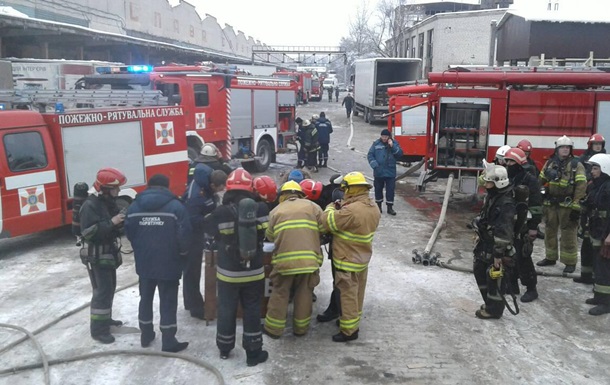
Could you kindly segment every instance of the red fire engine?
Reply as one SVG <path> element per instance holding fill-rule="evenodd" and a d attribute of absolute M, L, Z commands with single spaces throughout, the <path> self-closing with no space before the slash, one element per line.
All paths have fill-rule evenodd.
<path fill-rule="evenodd" d="M 514 146 L 522 139 L 527 139 L 534 145 L 532 156 L 539 168 L 554 152 L 554 141 L 563 134 L 575 141 L 575 152 L 579 153 L 586 148 L 587 139 L 596 131 L 607 137 L 610 133 L 610 74 L 597 68 L 546 67 L 494 68 L 457 68 L 451 71 L 429 74 L 429 85 L 420 85 L 390 88 L 391 101 L 388 124 L 406 154 L 414 158 L 425 157 L 426 173 L 422 173 L 418 186 L 422 187 L 432 178 L 456 172 L 458 177 L 475 175 L 482 170 L 482 159 L 492 160 L 497 149 L 504 144 Z"/>
<path fill-rule="evenodd" d="M 275 161 L 275 153 L 286 150 L 295 137 L 295 99 L 296 83 L 287 79 L 270 78 L 210 72 L 208 66 L 191 66 L 172 65 L 155 68 L 151 73 L 146 66 L 139 66 L 144 71 L 139 73 L 131 69 L 136 66 L 98 68 L 99 75 L 85 77 L 79 84 L 84 89 L 113 89 L 160 90 L 173 104 L 180 105 L 184 108 L 190 158 L 196 157 L 203 144 L 210 142 L 215 144 L 226 158 L 235 158 L 241 160 L 244 167 L 250 171 L 261 172 L 267 169 L 270 163 Z"/>
<path fill-rule="evenodd" d="M 288 71 L 279 71 L 272 74 L 272 77 L 283 79 L 287 79 L 295 81 L 297 84 L 297 100 L 301 103 L 308 103 L 311 97 L 312 91 L 312 74 L 308 72 Z"/>
<path fill-rule="evenodd" d="M 309 99 L 311 101 L 321 101 L 323 95 L 321 94 L 323 93 L 322 86 L 322 81 L 316 74 L 312 74 L 311 91 L 311 93 Z"/>
<path fill-rule="evenodd" d="M 10 110 L 0 111 L 0 140 L 3 144 L 0 148 L 0 238 L 12 237 L 55 228 L 72 222 L 73 186 L 78 182 L 93 183 L 98 168 L 115 167 L 124 172 L 128 180 L 119 195 L 124 204 L 129 202 L 144 188 L 149 177 L 160 172 L 170 178 L 172 191 L 178 195 L 184 191 L 188 166 L 187 149 L 183 106 L 156 106 L 156 107 L 84 109 L 63 113 L 41 113 L 33 111 Z"/>

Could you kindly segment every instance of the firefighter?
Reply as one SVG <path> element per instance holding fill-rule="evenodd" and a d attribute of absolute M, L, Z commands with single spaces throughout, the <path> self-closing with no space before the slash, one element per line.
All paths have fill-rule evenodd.
<path fill-rule="evenodd" d="M 294 288 L 293 332 L 294 336 L 304 336 L 308 331 L 311 317 L 313 297 L 313 290 L 320 282 L 319 269 L 323 261 L 320 245 L 320 236 L 322 209 L 313 202 L 306 200 L 300 185 L 292 180 L 282 184 L 280 191 L 280 204 L 269 215 L 269 225 L 266 231 L 267 239 L 274 242 L 275 246 L 272 258 L 273 269 L 270 275 L 273 290 L 269 300 L 267 313 L 265 318 L 264 333 L 275 339 L 280 338 L 286 325 L 287 311 L 291 288 Z"/>
<path fill-rule="evenodd" d="M 498 319 L 502 316 L 505 306 L 503 298 L 503 287 L 507 287 L 501 274 L 509 275 L 511 268 L 514 264 L 512 260 L 514 253 L 513 243 L 514 227 L 514 218 L 516 211 L 515 203 L 513 197 L 513 189 L 510 183 L 507 170 L 503 166 L 485 163 L 484 179 L 487 192 L 480 214 L 475 220 L 475 228 L 477 232 L 478 239 L 474 249 L 474 262 L 473 266 L 474 276 L 485 304 L 475 312 L 476 317 L 482 319 Z"/>
<path fill-rule="evenodd" d="M 511 147 L 507 145 L 502 145 L 504 146 L 499 147 L 497 151 L 496 152 L 493 163 L 497 165 L 500 165 L 505 166 L 506 164 L 504 157 L 507 151 L 511 149 Z"/>
<path fill-rule="evenodd" d="M 203 252 L 206 242 L 203 229 L 205 216 L 212 212 L 217 206 L 218 201 L 217 194 L 224 190 L 227 174 L 220 170 L 214 170 L 205 163 L 199 163 L 194 169 L 193 178 L 182 198 L 187 209 L 194 235 L 191 239 L 191 243 L 187 255 L 183 273 L 183 299 L 185 310 L 189 311 L 192 317 L 204 320 L 204 301 L 200 291 L 201 270 L 203 258 Z"/>
<path fill-rule="evenodd" d="M 208 166 L 214 170 L 220 170 L 224 172 L 228 175 L 233 171 L 233 168 L 221 157 L 218 148 L 214 144 L 210 143 L 203 144 L 203 146 L 197 158 L 190 163 L 187 184 L 189 184 L 193 178 L 195 167 L 199 164 L 204 164 Z"/>
<path fill-rule="evenodd" d="M 610 212 L 610 181 L 610 155 L 600 154 L 594 154 L 587 161 L 587 167 L 591 175 L 591 179 L 587 186 L 586 195 L 581 204 L 580 233 L 583 239 L 581 247 L 581 276 L 573 278 L 574 282 L 588 284 L 596 283 L 594 279 L 594 266 L 598 268 L 596 258 L 600 253 L 602 245 L 608 232 L 607 227 L 609 223 L 607 216 Z M 600 285 L 610 286 L 610 281 L 603 282 L 610 278 L 609 271 L 604 264 L 606 258 L 600 258 L 601 275 L 606 274 L 606 278 L 602 276 Z M 597 269 L 595 273 L 597 279 Z"/>
<path fill-rule="evenodd" d="M 345 106 L 346 110 L 346 114 L 348 119 L 350 118 L 355 101 L 351 93 L 349 93 L 343 98 L 342 105 L 343 106 Z"/>
<path fill-rule="evenodd" d="M 318 140 L 319 144 L 318 159 L 318 167 L 323 168 L 327 168 L 329 146 L 330 142 L 330 136 L 333 132 L 333 128 L 331 122 L 326 117 L 325 112 L 320 112 L 320 117 L 316 123 L 316 127 L 318 131 Z"/>
<path fill-rule="evenodd" d="M 586 188 L 586 179 L 584 166 L 572 155 L 573 141 L 565 135 L 555 141 L 556 148 L 554 154 L 545 164 L 542 169 L 539 177 L 542 184 L 547 186 L 544 198 L 543 216 L 545 223 L 545 245 L 546 253 L 545 258 L 537 263 L 538 266 L 546 266 L 555 265 L 558 258 L 565 264 L 564 273 L 574 273 L 577 260 L 577 232 L 580 215 L 580 200 L 584 197 Z"/>
<path fill-rule="evenodd" d="M 527 165 L 527 156 L 520 148 L 511 148 L 504 156 L 509 179 L 515 192 L 516 209 L 517 215 L 514 229 L 515 267 L 512 275 L 514 292 L 518 294 L 518 278 L 527 290 L 521 298 L 521 302 L 530 302 L 538 298 L 537 285 L 537 276 L 532 259 L 533 245 L 538 233 L 537 229 L 542 219 L 542 197 L 540 185 L 537 177 L 531 173 Z M 531 216 L 528 220 L 528 211 Z"/>
<path fill-rule="evenodd" d="M 304 141 L 305 135 L 304 122 L 302 118 L 298 117 L 294 120 L 297 126 L 296 131 L 296 141 L 298 149 L 297 152 L 297 168 L 303 168 L 305 164 L 306 160 L 307 154 L 304 147 Z"/>
<path fill-rule="evenodd" d="M 89 196 L 83 204 L 80 210 L 81 233 L 85 244 L 86 249 L 81 250 L 81 255 L 88 267 L 93 291 L 90 312 L 90 331 L 92 338 L 105 344 L 113 343 L 115 339 L 110 332 L 110 326 L 120 326 L 123 322 L 112 319 L 112 307 L 116 283 L 116 270 L 122 263 L 122 258 L 120 253 L 119 242 L 125 216 L 118 207 L 116 201 L 121 186 L 125 184 L 127 180 L 122 172 L 114 168 L 102 168 L 97 172 L 94 187 L 98 194 Z"/>
<path fill-rule="evenodd" d="M 587 162 L 594 155 L 600 153 L 606 153 L 605 144 L 605 138 L 600 134 L 593 134 L 588 140 L 587 144 L 588 146 L 587 150 L 580 156 L 579 160 L 585 168 L 586 176 L 588 181 L 592 180 L 591 171 L 590 173 L 592 165 Z"/>
<path fill-rule="evenodd" d="M 599 315 L 610 313 L 610 252 L 607 238 L 610 232 L 610 155 L 602 154 L 595 154 L 588 161 L 591 167 L 592 180 L 587 189 L 587 194 L 583 204 L 583 211 L 581 219 L 584 225 L 585 236 L 581 253 L 583 263 L 585 258 L 594 260 L 594 297 L 586 300 L 586 304 L 597 305 L 589 310 L 589 315 Z"/>
<path fill-rule="evenodd" d="M 262 175 L 264 176 L 257 177 L 253 179 L 253 187 L 254 191 L 262 201 L 266 203 L 269 210 L 271 210 L 278 205 L 278 188 L 276 183 L 270 176 Z"/>
<path fill-rule="evenodd" d="M 162 333 L 162 351 L 175 353 L 187 349 L 189 342 L 180 342 L 176 339 L 177 325 L 177 311 L 179 280 L 182 274 L 183 262 L 187 255 L 191 236 L 191 225 L 187 210 L 179 200 L 169 189 L 170 181 L 165 175 L 155 174 L 149 180 L 147 189 L 139 194 L 128 209 L 125 224 L 126 234 L 132 245 L 139 282 L 140 300 L 138 317 L 141 334 L 141 347 L 148 347 L 155 337 L 153 322 L 153 303 L 155 291 L 158 287 L 159 295 L 160 319 L 159 326 Z"/>
<path fill-rule="evenodd" d="M 242 168 L 238 168 L 229 175 L 226 184 L 226 189 L 221 206 L 217 207 L 206 219 L 205 227 L 208 234 L 216 238 L 217 246 L 217 284 L 218 302 L 217 313 L 218 317 L 216 343 L 219 350 L 221 359 L 227 359 L 236 342 L 236 321 L 238 305 L 240 303 L 243 310 L 243 328 L 242 345 L 246 352 L 248 366 L 254 366 L 267 360 L 269 354 L 262 349 L 263 343 L 260 319 L 265 283 L 263 260 L 263 241 L 268 222 L 268 208 L 264 202 L 254 202 L 255 198 L 252 176 Z"/>
<path fill-rule="evenodd" d="M 334 91 L 335 93 L 335 98 L 336 102 L 338 102 L 340 90 L 338 86 L 336 86 Z"/>
<path fill-rule="evenodd" d="M 340 331 L 331 338 L 336 342 L 345 342 L 354 340 L 358 338 L 368 271 L 368 267 L 372 254 L 372 243 L 374 234 L 379 224 L 381 214 L 373 201 L 369 197 L 369 191 L 372 186 L 367 182 L 363 174 L 359 172 L 351 172 L 345 175 L 341 183 L 341 187 L 344 192 L 344 199 L 339 202 L 329 204 L 322 217 L 324 230 L 333 234 L 333 253 L 332 262 L 336 270 L 335 275 L 335 286 L 339 291 L 341 315 L 339 321 Z"/>
<path fill-rule="evenodd" d="M 327 89 L 328 95 L 328 101 L 331 102 L 332 102 L 333 91 L 333 87 L 331 86 Z"/>
<path fill-rule="evenodd" d="M 527 165 L 524 165 L 524 168 L 528 169 L 528 171 L 537 177 L 539 177 L 539 169 L 534 161 L 531 157 L 531 152 L 533 148 L 532 143 L 528 140 L 524 139 L 519 141 L 516 147 L 522 150 L 526 154 L 527 158 Z"/>
<path fill-rule="evenodd" d="M 305 165 L 309 171 L 314 172 L 318 172 L 316 160 L 317 154 L 319 147 L 318 139 L 319 137 L 318 131 L 314 124 L 312 124 L 308 119 L 303 122 L 304 131 L 303 140 L 303 145 L 306 157 Z"/>
<path fill-rule="evenodd" d="M 382 212 L 383 194 L 384 186 L 386 190 L 386 197 L 387 213 L 394 216 L 397 213 L 393 210 L 396 172 L 396 161 L 403 157 L 403 152 L 399 144 L 392 139 L 389 129 L 382 129 L 380 136 L 371 146 L 368 152 L 367 158 L 370 166 L 374 171 L 375 200 L 380 212 Z"/>

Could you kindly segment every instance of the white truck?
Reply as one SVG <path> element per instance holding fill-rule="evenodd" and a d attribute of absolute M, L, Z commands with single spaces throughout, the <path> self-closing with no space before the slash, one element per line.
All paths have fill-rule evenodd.
<path fill-rule="evenodd" d="M 382 115 L 388 112 L 389 105 L 388 88 L 408 84 L 418 79 L 421 72 L 421 59 L 417 58 L 370 58 L 355 61 L 354 75 L 352 77 L 352 82 L 354 86 L 354 97 L 355 101 L 354 112 L 355 117 L 362 113 L 365 122 L 372 123 L 382 119 Z"/>

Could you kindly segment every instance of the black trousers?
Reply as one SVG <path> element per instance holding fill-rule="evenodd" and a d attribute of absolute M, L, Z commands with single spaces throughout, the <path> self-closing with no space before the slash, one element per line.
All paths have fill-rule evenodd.
<path fill-rule="evenodd" d="M 589 275 L 590 277 L 593 273 L 593 270 L 595 257 L 600 250 L 600 248 L 593 248 L 591 241 L 591 237 L 585 236 L 582 243 L 581 250 L 581 276 L 584 275 L 584 276 Z"/>
<path fill-rule="evenodd" d="M 349 118 L 352 112 L 352 107 L 346 107 L 346 112 L 347 118 Z"/>
<path fill-rule="evenodd" d="M 317 154 L 317 150 L 312 150 L 314 151 L 308 151 L 306 155 L 307 156 L 305 165 L 308 167 L 316 167 L 317 165 L 316 158 Z"/>
<path fill-rule="evenodd" d="M 201 235 L 200 239 L 192 240 L 183 273 L 183 297 L 185 310 L 190 310 L 192 315 L 202 316 L 204 312 L 204 301 L 201 292 L 200 285 L 204 245 L 203 238 Z"/>
<path fill-rule="evenodd" d="M 600 254 L 600 248 L 593 248 L 597 250 L 594 265 L 594 279 L 595 283 L 594 288 L 594 293 L 601 298 L 603 304 L 610 305 L 610 259 L 602 257 Z"/>
<path fill-rule="evenodd" d="M 217 285 L 218 292 L 217 313 L 218 316 L 216 342 L 220 351 L 228 352 L 235 347 L 236 337 L 236 323 L 238 304 L 241 304 L 243 311 L 243 329 L 242 346 L 247 351 L 257 350 L 262 348 L 261 308 L 264 294 L 264 290 L 265 280 L 243 283 L 229 283 L 218 280 Z"/>
<path fill-rule="evenodd" d="M 328 158 L 329 144 L 324 144 L 320 143 L 320 147 L 318 151 L 318 158 L 319 164 L 323 164 L 323 162 L 327 162 Z"/>
<path fill-rule="evenodd" d="M 479 289 L 485 304 L 487 312 L 495 316 L 502 316 L 505 306 L 501 295 L 499 289 L 501 282 L 500 280 L 494 280 L 489 277 L 488 270 L 492 263 L 484 261 L 475 257 L 473 265 L 474 276 Z"/>
<path fill-rule="evenodd" d="M 113 267 L 101 267 L 98 265 L 91 265 L 92 273 L 95 280 L 95 285 L 92 281 L 92 296 L 90 308 L 90 332 L 92 336 L 104 335 L 109 333 L 110 323 L 112 315 L 112 308 L 114 295 L 116 288 L 116 269 Z"/>
<path fill-rule="evenodd" d="M 340 301 L 340 293 L 339 289 L 335 286 L 335 279 L 336 269 L 332 261 L 333 254 L 332 249 L 332 238 L 328 245 L 328 257 L 330 261 L 331 265 L 331 270 L 333 282 L 333 289 L 331 293 L 330 301 L 328 306 L 324 313 L 340 314 L 341 310 Z"/>
<path fill-rule="evenodd" d="M 513 269 L 511 277 L 514 289 L 518 287 L 518 281 L 520 278 L 522 284 L 529 290 L 535 290 L 537 285 L 537 275 L 532 258 L 533 246 L 529 240 L 524 240 L 519 238 L 514 240 L 515 256 L 514 254 L 515 265 Z M 526 238 L 526 234 L 521 236 Z"/>
<path fill-rule="evenodd" d="M 139 325 L 142 333 L 150 335 L 154 331 L 153 316 L 153 302 L 156 288 L 158 287 L 160 304 L 160 329 L 162 333 L 162 342 L 163 348 L 167 348 L 171 347 L 177 343 L 175 336 L 177 331 L 177 322 L 176 317 L 177 309 L 179 280 L 161 280 L 144 278 L 140 277 L 139 284 L 140 295 L 139 310 Z"/>

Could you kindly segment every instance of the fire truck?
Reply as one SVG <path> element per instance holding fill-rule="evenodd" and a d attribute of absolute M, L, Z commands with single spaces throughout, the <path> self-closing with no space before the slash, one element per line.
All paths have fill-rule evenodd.
<path fill-rule="evenodd" d="M 540 168 L 553 153 L 555 140 L 565 134 L 575 141 L 575 153 L 579 155 L 586 147 L 588 138 L 595 132 L 610 137 L 610 76 L 609 69 L 585 67 L 497 67 L 463 68 L 458 67 L 450 71 L 429 74 L 428 85 L 417 85 L 392 88 L 388 92 L 392 97 L 388 122 L 388 126 L 408 156 L 425 158 L 426 171 L 419 176 L 418 187 L 422 190 L 428 180 L 454 172 L 460 181 L 460 188 L 470 192 L 476 185 L 476 176 L 483 169 L 482 160 L 493 160 L 496 150 L 504 144 L 515 146 L 521 139 L 528 139 L 533 145 L 532 157 Z"/>
<path fill-rule="evenodd" d="M 312 74 L 308 72 L 288 71 L 277 71 L 271 75 L 276 78 L 285 79 L 291 80 L 297 82 L 297 100 L 301 103 L 306 104 L 310 100 L 312 92 Z"/>
<path fill-rule="evenodd" d="M 97 67 L 98 74 L 85 77 L 79 81 L 79 87 L 90 90 L 158 90 L 174 104 L 182 106 L 186 115 L 185 124 L 190 159 L 196 157 L 204 143 L 214 143 L 227 159 L 238 159 L 247 170 L 253 172 L 264 172 L 275 159 L 276 153 L 289 150 L 296 136 L 295 122 L 296 95 L 296 83 L 288 79 L 283 79 L 211 72 L 207 66 L 168 65 L 154 68 L 147 66 Z"/>
<path fill-rule="evenodd" d="M 185 188 L 188 163 L 184 108 L 180 106 L 158 106 L 147 107 L 118 107 L 87 109 L 78 109 L 68 112 L 41 113 L 36 111 L 11 109 L 0 112 L 0 182 L 0 238 L 12 237 L 50 229 L 72 223 L 73 187 L 78 182 L 85 182 L 91 185 L 98 170 L 103 167 L 114 167 L 119 169 L 127 176 L 127 183 L 120 192 L 119 204 L 124 207 L 135 198 L 136 193 L 144 189 L 150 176 L 161 173 L 169 177 L 171 190 L 176 194 L 182 194 Z"/>
<path fill-rule="evenodd" d="M 322 85 L 322 81 L 317 75 L 313 74 L 312 79 L 311 93 L 309 99 L 311 101 L 321 101 L 323 95 Z"/>

